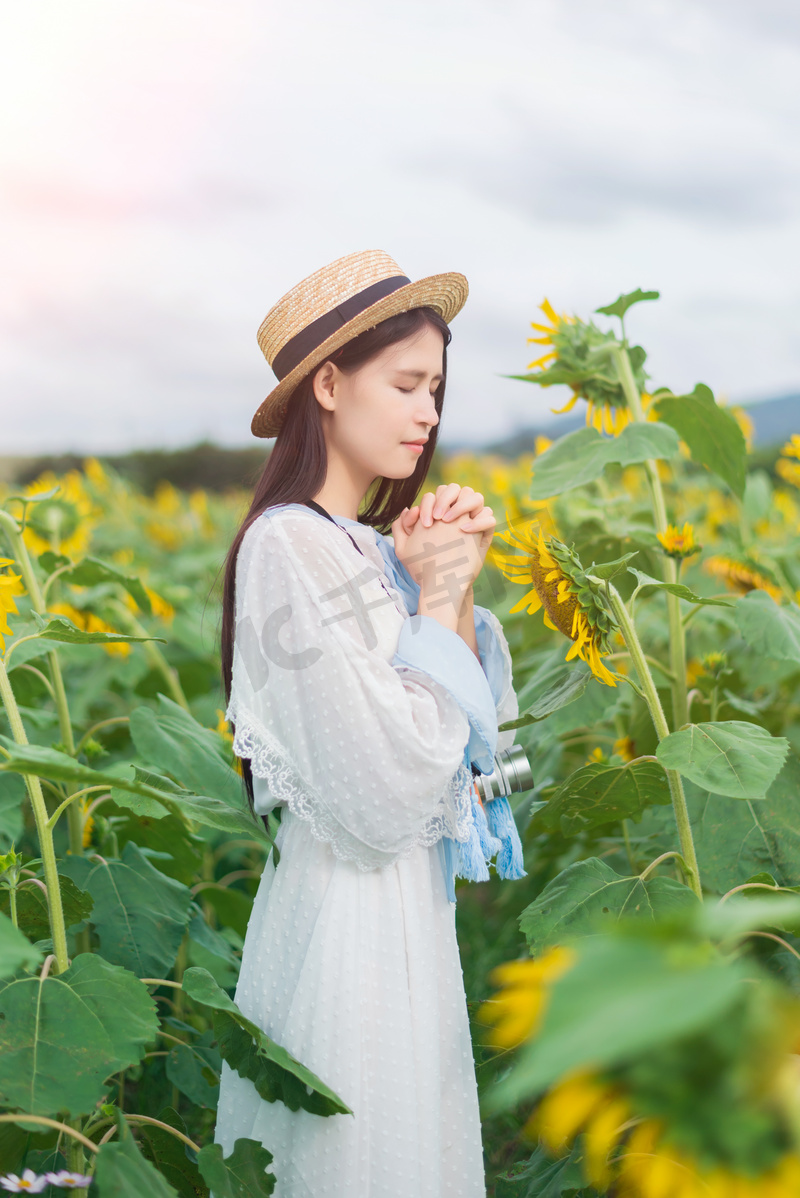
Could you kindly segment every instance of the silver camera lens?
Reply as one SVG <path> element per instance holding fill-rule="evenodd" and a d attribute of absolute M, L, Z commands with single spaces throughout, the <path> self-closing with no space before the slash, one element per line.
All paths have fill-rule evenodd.
<path fill-rule="evenodd" d="M 523 746 L 516 744 L 494 755 L 495 768 L 491 774 L 482 774 L 473 767 L 473 773 L 483 801 L 488 802 L 495 798 L 532 789 L 535 784 L 529 760 Z"/>

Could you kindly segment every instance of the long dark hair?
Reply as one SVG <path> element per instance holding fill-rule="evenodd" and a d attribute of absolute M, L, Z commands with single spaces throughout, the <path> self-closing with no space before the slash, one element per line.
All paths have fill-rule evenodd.
<path fill-rule="evenodd" d="M 235 577 L 237 557 L 244 535 L 256 519 L 270 506 L 309 500 L 322 488 L 327 474 L 327 454 L 319 404 L 313 392 L 313 379 L 321 363 L 294 388 L 288 403 L 286 413 L 272 450 L 257 483 L 249 510 L 235 536 L 225 562 L 221 632 L 221 664 L 226 703 L 230 700 L 235 626 Z M 335 355 L 336 364 L 344 373 L 356 370 L 389 346 L 407 338 L 429 326 L 439 329 L 443 337 L 442 378 L 435 392 L 435 407 L 441 421 L 447 374 L 447 348 L 451 339 L 450 328 L 439 314 L 431 307 L 420 307 L 390 317 L 346 343 Z M 438 424 L 430 429 L 429 437 L 413 473 L 405 479 L 378 478 L 368 493 L 366 508 L 358 515 L 358 521 L 386 534 L 405 507 L 411 507 L 426 478 L 436 446 Z M 249 759 L 242 759 L 242 776 L 249 806 L 254 811 L 252 775 Z"/>

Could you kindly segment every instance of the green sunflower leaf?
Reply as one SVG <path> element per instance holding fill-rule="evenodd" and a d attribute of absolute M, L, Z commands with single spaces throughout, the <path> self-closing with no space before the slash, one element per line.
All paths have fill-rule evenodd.
<path fill-rule="evenodd" d="M 754 590 L 739 599 L 736 605 L 735 617 L 740 633 L 749 646 L 759 654 L 770 659 L 800 663 L 800 606 L 792 603 L 778 605 L 769 594 L 760 590 Z"/>
<path fill-rule="evenodd" d="M 104 1094 L 109 1075 L 141 1061 L 147 1044 L 154 1042 L 158 1029 L 158 1017 L 155 1005 L 145 986 L 129 970 L 110 964 L 97 953 L 79 953 L 64 973 L 41 978 L 33 976 L 0 983 L 0 1105 L 52 1117 L 62 1110 L 75 1115 L 87 1113 Z"/>
<path fill-rule="evenodd" d="M 740 721 L 720 721 L 690 725 L 666 736 L 657 746 L 656 757 L 667 768 L 676 770 L 696 784 L 709 792 L 739 799 L 762 799 L 781 769 L 790 750 L 787 738 L 771 736 L 767 730 L 752 723 Z"/>
<path fill-rule="evenodd" d="M 319 1078 L 244 1016 L 236 1004 L 204 968 L 192 966 L 183 973 L 183 990 L 196 1002 L 212 1008 L 214 1029 L 222 1058 L 243 1077 L 250 1078 L 262 1098 L 269 1102 L 280 1100 L 293 1110 L 302 1108 L 318 1115 L 330 1115 L 338 1113 L 352 1113 L 343 1101 Z"/>
<path fill-rule="evenodd" d="M 0 978 L 11 977 L 19 968 L 30 969 L 37 967 L 42 958 L 42 954 L 39 949 L 35 948 L 25 936 L 5 914 L 0 913 Z"/>
<path fill-rule="evenodd" d="M 52 616 L 46 619 L 33 612 L 34 618 L 40 626 L 38 631 L 32 635 L 36 638 L 69 644 L 97 644 L 128 643 L 150 641 L 166 642 L 162 637 L 139 637 L 120 633 L 88 632 L 78 628 L 72 621 L 62 616 Z"/>
<path fill-rule="evenodd" d="M 734 601 L 730 600 L 703 597 L 696 594 L 688 587 L 683 584 L 666 582 L 656 579 L 633 567 L 628 567 L 629 572 L 637 578 L 637 586 L 634 594 L 648 595 L 657 590 L 667 591 L 672 594 L 693 604 L 724 606 L 730 607 L 734 605 Z"/>
<path fill-rule="evenodd" d="M 688 447 L 693 460 L 719 476 L 740 499 L 744 495 L 747 453 L 745 438 L 734 416 L 723 408 L 719 407 L 710 388 L 700 382 L 690 395 L 668 395 L 658 399 L 653 408 L 659 419 L 676 430 Z"/>
<path fill-rule="evenodd" d="M 644 918 L 654 922 L 659 917 L 698 902 L 690 888 L 668 877 L 654 877 L 622 876 L 600 859 L 593 857 L 572 864 L 551 880 L 540 894 L 519 916 L 519 925 L 533 953 L 537 955 L 547 946 L 561 942 L 567 936 L 584 935 L 602 932 L 607 924 L 626 918 Z"/>
<path fill-rule="evenodd" d="M 678 437 L 672 428 L 656 422 L 630 423 L 617 438 L 604 436 L 592 427 L 580 429 L 561 438 L 534 462 L 530 499 L 538 500 L 550 498 L 600 477 L 607 465 L 614 463 L 624 466 L 640 463 L 651 459 L 669 459 L 678 451 Z"/>
<path fill-rule="evenodd" d="M 663 766 L 653 757 L 641 757 L 621 766 L 593 762 L 578 769 L 562 783 L 535 818 L 534 825 L 537 830 L 556 831 L 567 837 L 625 818 L 634 818 L 648 807 L 655 805 L 667 805 L 670 801 L 670 792 Z"/>
<path fill-rule="evenodd" d="M 144 587 L 139 578 L 129 575 L 115 567 L 97 558 L 89 556 L 76 563 L 59 575 L 61 580 L 80 586 L 93 586 L 105 583 L 115 583 L 128 592 L 141 610 L 149 614 L 151 610 L 151 602 Z"/>
<path fill-rule="evenodd" d="M 273 1192 L 277 1180 L 274 1174 L 267 1171 L 273 1159 L 272 1154 L 259 1142 L 242 1137 L 235 1140 L 233 1152 L 225 1158 L 221 1145 L 217 1143 L 204 1145 L 198 1156 L 198 1167 L 207 1185 L 212 1188 L 216 1198 L 268 1198 Z"/>
<path fill-rule="evenodd" d="M 658 300 L 660 296 L 660 291 L 647 291 L 637 288 L 634 292 L 621 294 L 612 304 L 594 309 L 596 313 L 623 318 L 630 307 L 640 302 Z"/>

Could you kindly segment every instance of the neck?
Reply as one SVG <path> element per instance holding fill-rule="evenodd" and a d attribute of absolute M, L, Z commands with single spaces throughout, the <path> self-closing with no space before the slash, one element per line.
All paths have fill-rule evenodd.
<path fill-rule="evenodd" d="M 375 476 L 366 477 L 363 471 L 350 462 L 345 461 L 334 450 L 332 454 L 330 444 L 328 450 L 328 467 L 325 481 L 322 487 L 310 497 L 318 503 L 331 515 L 357 520 L 360 505 Z"/>

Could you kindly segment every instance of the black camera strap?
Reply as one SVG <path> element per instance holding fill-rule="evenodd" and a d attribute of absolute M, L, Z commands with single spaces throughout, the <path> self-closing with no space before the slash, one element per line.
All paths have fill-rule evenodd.
<path fill-rule="evenodd" d="M 329 520 L 342 529 L 346 533 L 357 550 L 364 556 L 363 551 L 352 536 L 347 529 L 338 524 L 336 520 L 318 503 L 311 499 L 303 502 L 308 506 Z"/>
<path fill-rule="evenodd" d="M 329 513 L 319 504 L 313 500 L 304 501 L 304 503 L 335 524 L 338 524 Z M 358 551 L 364 556 L 366 556 L 348 531 L 340 525 L 337 525 L 347 534 Z M 471 764 L 471 771 L 474 778 L 482 773 L 475 764 Z M 379 580 L 386 591 L 389 593 L 384 583 L 383 578 Z"/>
<path fill-rule="evenodd" d="M 369 561 L 370 560 L 347 529 L 337 523 L 335 519 L 319 504 L 313 500 L 306 500 L 305 504 L 329 520 L 346 533 L 352 543 L 359 553 Z M 379 581 L 384 591 L 391 601 L 397 608 L 397 601 L 388 589 L 383 573 L 378 573 Z"/>

